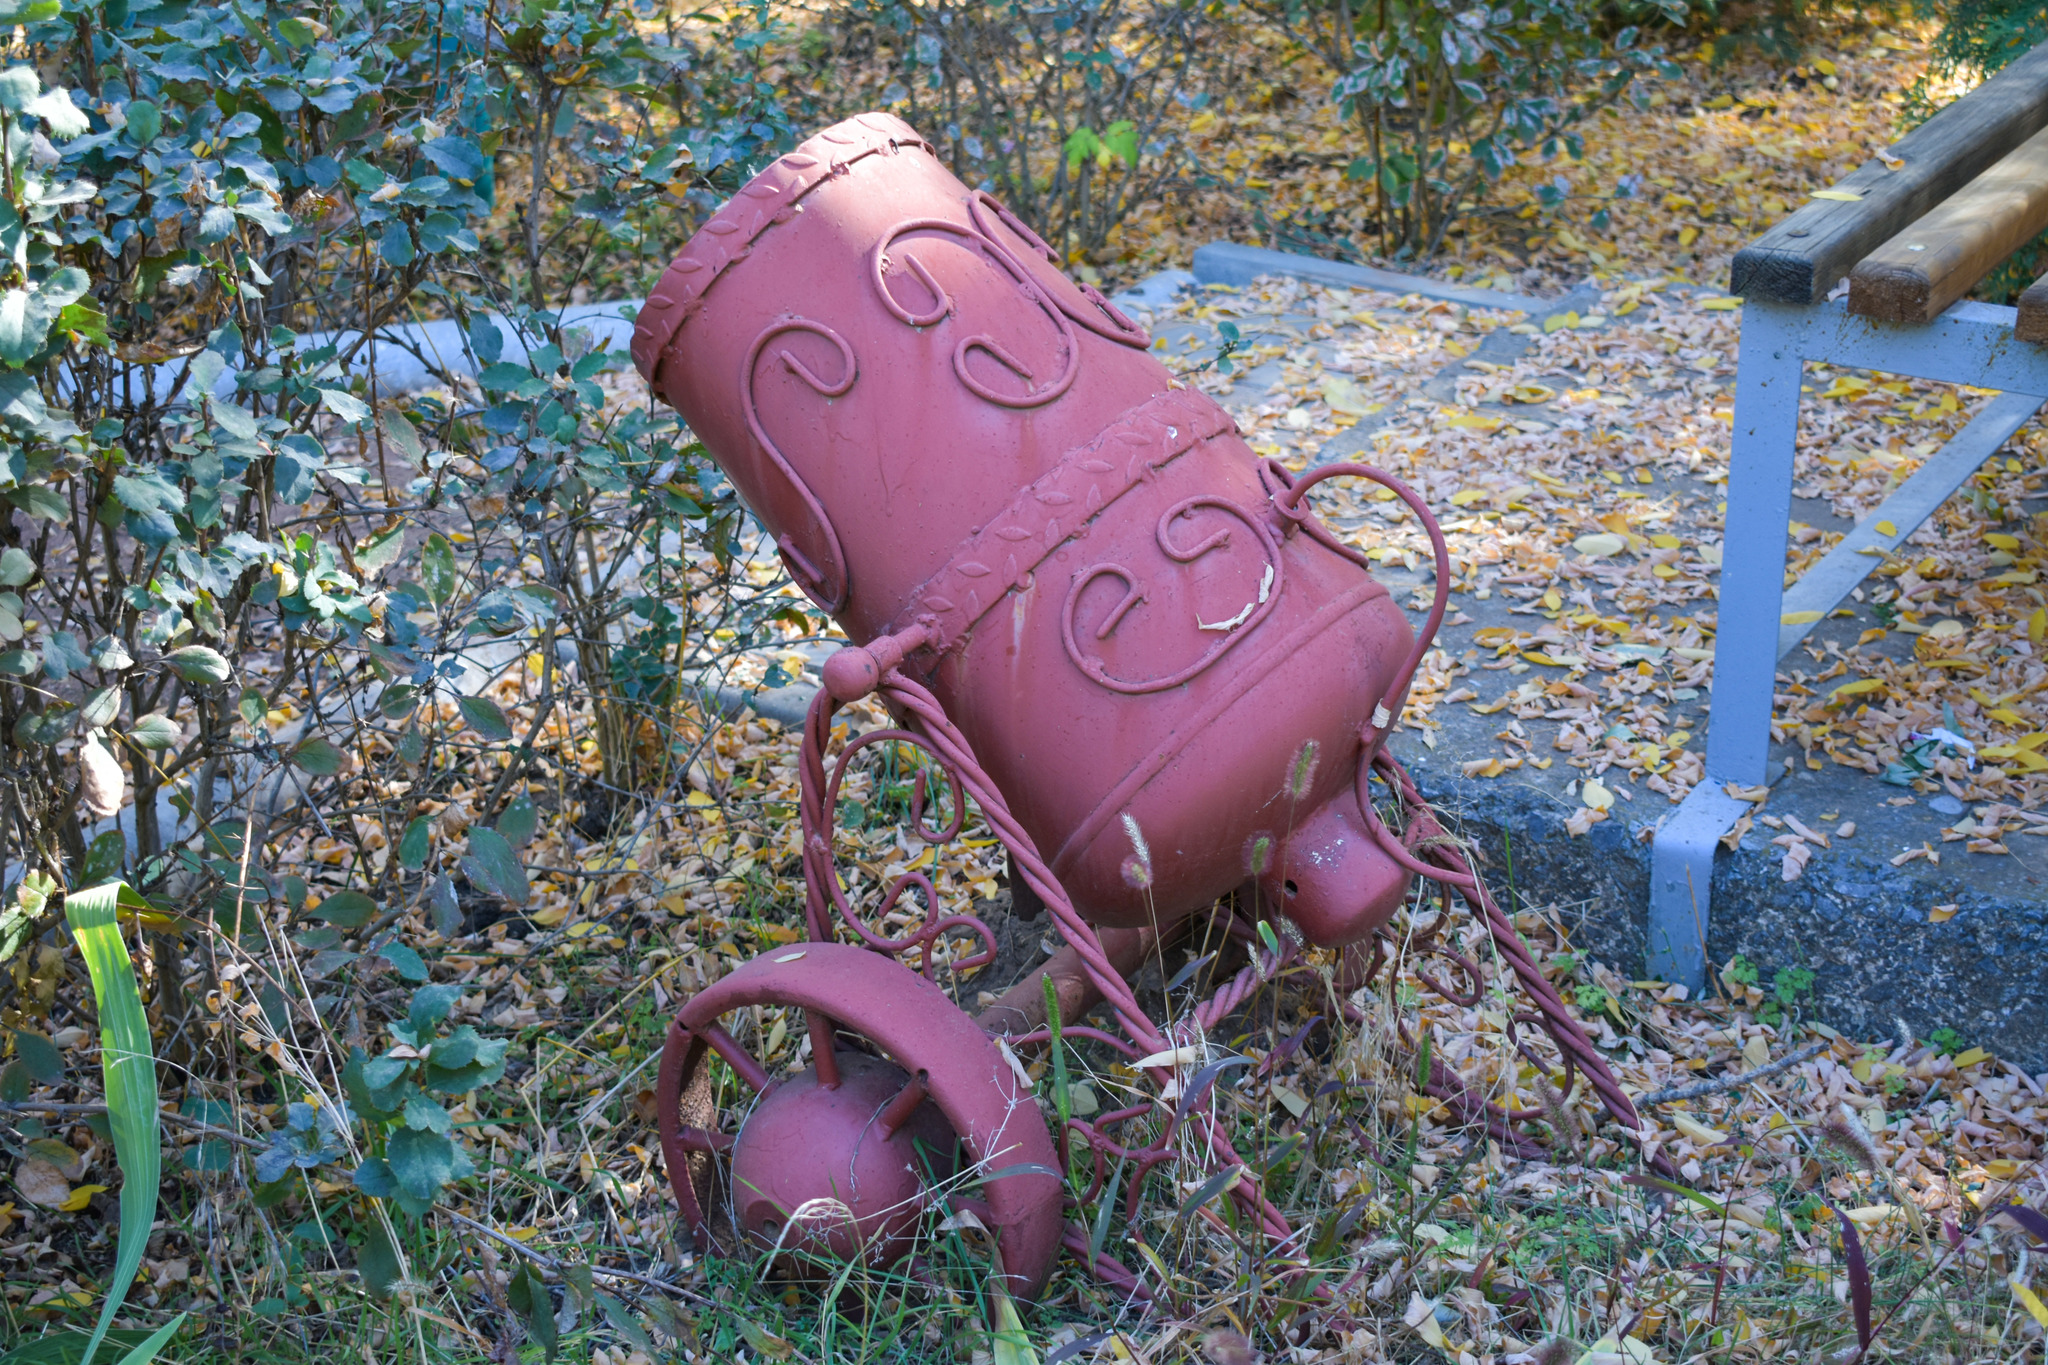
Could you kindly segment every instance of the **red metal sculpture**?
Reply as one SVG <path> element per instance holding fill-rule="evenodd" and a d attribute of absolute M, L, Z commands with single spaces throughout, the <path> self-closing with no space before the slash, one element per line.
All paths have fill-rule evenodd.
<path fill-rule="evenodd" d="M 811 942 L 755 960 L 688 1002 L 672 1027 L 660 1088 L 667 1165 L 687 1219 L 707 1231 L 691 1160 L 730 1149 L 736 1226 L 769 1242 L 895 1257 L 957 1137 L 1012 1293 L 1029 1299 L 1043 1286 L 1062 1235 L 1060 1159 L 996 1032 L 1017 1046 L 1043 1038 L 1046 1010 L 1036 977 L 974 1022 L 900 957 L 916 948 L 928 977 L 938 938 L 967 930 L 993 944 L 977 919 L 939 913 L 929 882 L 908 873 L 867 916 L 850 905 L 832 864 L 831 816 L 848 762 L 860 749 L 907 739 L 932 753 L 1009 847 L 1016 872 L 1051 910 L 1066 945 L 1045 968 L 1068 1020 L 1106 999 L 1126 1036 L 1072 1028 L 1143 1059 L 1163 1086 L 1191 1033 L 1214 1026 L 1277 967 L 1240 912 L 1220 912 L 1255 960 L 1172 1037 L 1143 1014 L 1124 977 L 1158 942 L 1240 887 L 1319 947 L 1362 944 L 1399 909 L 1417 872 L 1481 909 L 1561 1049 L 1630 1128 L 1634 1111 L 1383 744 L 1443 613 L 1450 576 L 1446 549 L 1424 504 L 1396 481 L 1363 465 L 1327 466 L 1300 480 L 1250 452 L 1225 411 L 1154 360 L 1145 333 L 1098 293 L 1065 277 L 1048 247 L 990 196 L 963 186 L 900 119 L 872 113 L 825 130 L 760 173 L 694 237 L 662 278 L 635 326 L 634 359 L 657 393 L 681 412 L 773 536 L 795 581 L 859 643 L 831 658 L 805 733 L 803 823 Z M 1313 519 L 1304 494 L 1334 475 L 1366 476 L 1394 490 L 1424 520 L 1435 546 L 1438 596 L 1419 636 L 1354 552 Z M 1109 1159 L 1134 1159 L 1133 1201 L 1149 1171 L 1179 1153 L 1218 1167 L 1238 1161 L 1205 1098 L 1158 1110 L 1152 1103 L 1066 1125 L 1092 1152 L 1095 1199 Z M 767 1002 L 807 1011 L 812 1064 L 779 1085 L 717 1023 L 735 1007 Z M 763 1096 L 737 1139 L 683 1122 L 683 1101 L 710 1049 Z M 907 729 L 865 733 L 826 768 L 835 706 L 876 692 Z M 1430 1085 L 1518 1151 L 1522 1114 L 1480 1104 L 1442 1070 Z M 930 913 L 915 934 L 888 940 L 871 927 L 912 890 Z M 1273 1236 L 1288 1236 L 1285 1219 L 1247 1182 L 1232 1195 Z M 956 798 L 951 828 L 918 832 L 931 842 L 957 835 L 966 802 Z M 1137 1290 L 1138 1280 L 1106 1258 L 1092 1268 Z M 1140 1145 L 1117 1140 L 1138 1119 L 1154 1125 Z M 842 919 L 864 946 L 834 942 Z M 1396 830 L 1373 804 L 1376 777 Z"/>

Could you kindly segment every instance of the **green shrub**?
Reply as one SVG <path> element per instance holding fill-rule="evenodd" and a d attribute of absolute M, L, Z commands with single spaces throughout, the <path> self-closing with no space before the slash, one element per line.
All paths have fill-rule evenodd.
<path fill-rule="evenodd" d="M 2048 39 L 2048 5 L 2039 0 L 1951 0 L 1941 4 L 1921 0 L 1922 15 L 1943 20 L 1923 74 L 1907 92 L 1906 121 L 1915 126 L 1939 109 L 1933 92 L 1960 78 L 1972 87 Z M 2017 250 L 1979 283 L 1972 296 L 1988 301 L 2011 304 L 2048 266 L 2048 234 Z"/>
<path fill-rule="evenodd" d="M 0 862 L 26 868 L 0 925 L 4 956 L 24 962 L 59 907 L 53 890 L 128 875 L 156 904 L 243 940 L 268 1037 L 362 1007 L 380 973 L 421 982 L 430 969 L 403 935 L 461 929 L 461 896 L 518 910 L 529 890 L 519 851 L 535 827 L 526 781 L 549 756 L 591 735 L 601 766 L 585 804 L 613 811 L 668 795 L 693 751 L 677 726 L 687 675 L 749 646 L 790 602 L 734 561 L 739 505 L 672 414 L 615 399 L 628 358 L 561 314 L 597 280 L 636 297 L 706 203 L 787 142 L 790 131 L 749 43 L 768 29 L 762 10 L 722 27 L 671 22 L 663 45 L 651 18 L 610 0 L 153 4 L 143 0 L 7 0 L 17 60 L 0 78 L 0 693 Z M 465 1089 L 431 1073 L 381 1080 L 373 1059 L 354 1114 L 390 1172 L 411 1207 L 462 1165 L 432 1092 Z M 286 1114 L 258 1182 L 349 1148 L 327 1107 Z M 302 880 L 278 862 L 317 834 L 341 849 Z M 510 716 L 484 684 L 524 677 L 526 712 Z M 278 1082 L 299 1096 L 323 1085 L 280 1050 Z M 216 1056 L 192 1064 L 190 1099 L 236 1064 Z M 464 1026 L 434 1048 L 503 1058 Z M 466 801 L 467 822 L 425 821 L 422 802 Z M 389 329 L 432 317 L 448 329 L 427 339 Z M 158 975 L 163 1007 L 182 1010 L 176 973 Z M 389 376 L 404 364 L 427 386 L 399 393 Z"/>
<path fill-rule="evenodd" d="M 1360 136 L 1359 154 L 1347 171 L 1371 196 L 1381 251 L 1398 255 L 1434 255 L 1452 224 L 1478 206 L 1488 189 L 1509 167 L 1533 156 L 1582 155 L 1577 125 L 1621 98 L 1641 76 L 1671 69 L 1632 25 L 1608 34 L 1576 0 L 1519 0 L 1459 7 L 1444 0 L 1395 0 L 1375 7 L 1340 0 L 1247 0 L 1248 7 L 1327 67 L 1336 78 L 1332 96 Z M 1664 0 L 1657 10 L 1674 23 L 1685 17 L 1683 0 Z"/>
<path fill-rule="evenodd" d="M 1170 185 L 1186 169 L 1178 128 L 1204 102 L 1191 78 L 1213 23 L 1206 5 L 1190 0 L 1055 0 L 1050 5 L 1012 0 L 850 0 L 847 18 L 863 29 L 898 78 L 885 96 L 906 103 L 905 116 L 939 147 L 955 171 L 968 183 L 989 189 L 1071 262 L 1100 250 L 1132 210 Z"/>

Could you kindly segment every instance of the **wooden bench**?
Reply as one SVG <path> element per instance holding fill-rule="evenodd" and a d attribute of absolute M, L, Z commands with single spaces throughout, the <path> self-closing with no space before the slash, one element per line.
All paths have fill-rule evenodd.
<path fill-rule="evenodd" d="M 1897 142 L 1883 158 L 1873 158 L 1831 188 L 1858 199 L 1813 199 L 1737 253 L 1732 267 L 1731 292 L 1750 299 L 1787 304 L 1817 304 L 1863 260 L 1940 207 L 2048 126 L 2048 43 L 2012 63 L 1961 100 L 1955 101 Z M 2011 252 L 2010 245 L 1963 285 L 1964 292 Z"/>
<path fill-rule="evenodd" d="M 2048 308 L 2048 276 L 2031 286 L 2016 309 L 1971 302 L 1964 297 L 1992 270 L 2048 227 L 2048 43 L 2032 50 L 1752 242 L 1733 261 L 1731 291 L 1743 298 L 1705 777 L 1654 834 L 1646 964 L 1650 975 L 1699 989 L 1706 978 L 1715 851 L 1750 803 L 1732 794 L 1768 782 L 1776 664 L 2048 402 L 2048 345 Z M 1802 375 L 1808 360 L 2003 391 L 1788 590 L 1784 581 Z"/>

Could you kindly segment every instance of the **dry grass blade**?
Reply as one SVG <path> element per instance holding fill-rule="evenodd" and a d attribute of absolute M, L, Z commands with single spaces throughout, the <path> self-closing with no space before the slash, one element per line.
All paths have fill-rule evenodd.
<path fill-rule="evenodd" d="M 119 1242 L 115 1269 L 104 1296 L 102 1311 L 81 1365 L 91 1365 L 139 1269 L 156 1214 L 160 1176 L 158 1093 L 152 1044 L 134 970 L 117 921 L 120 908 L 144 909 L 148 904 L 117 881 L 68 895 L 65 914 L 91 977 L 101 1033 L 101 1056 L 108 1115 L 123 1181 L 120 1196 Z"/>

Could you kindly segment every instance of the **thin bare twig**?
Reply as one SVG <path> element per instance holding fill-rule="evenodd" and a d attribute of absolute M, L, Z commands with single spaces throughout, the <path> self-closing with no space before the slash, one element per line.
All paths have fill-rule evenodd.
<path fill-rule="evenodd" d="M 441 1210 L 445 1216 L 468 1229 L 481 1233 L 532 1261 L 557 1278 L 564 1278 L 560 1261 L 482 1223 L 450 1210 Z M 590 1268 L 593 1275 L 632 1283 L 709 1306 L 717 1306 L 712 1299 L 672 1283 L 634 1272 L 611 1269 L 593 1264 Z"/>
<path fill-rule="evenodd" d="M 161 1110 L 157 1117 L 162 1121 L 178 1127 L 252 1148 L 262 1149 L 269 1145 L 264 1142 L 172 1110 Z M 29 1102 L 0 1102 L 0 1112 L 87 1116 L 104 1115 L 110 1111 L 105 1103 Z"/>
<path fill-rule="evenodd" d="M 1691 1085 L 1656 1091 L 1636 1098 L 1636 1104 L 1664 1104 L 1693 1099 L 1733 1089 L 1753 1081 L 1762 1080 L 1818 1056 L 1833 1046 L 1828 1040 L 1814 1043 L 1765 1065 L 1737 1075 L 1725 1076 Z"/>

